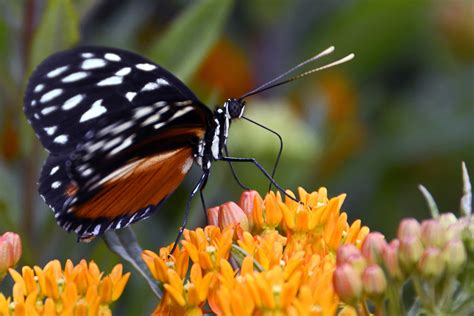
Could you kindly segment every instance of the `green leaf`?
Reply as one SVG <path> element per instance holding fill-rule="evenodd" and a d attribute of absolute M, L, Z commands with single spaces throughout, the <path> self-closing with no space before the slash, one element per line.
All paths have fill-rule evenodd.
<path fill-rule="evenodd" d="M 237 262 L 240 268 L 242 265 L 243 260 L 248 256 L 248 253 L 242 248 L 234 244 L 232 244 L 231 251 L 231 255 Z M 259 272 L 260 272 L 264 271 L 263 267 L 254 259 L 253 262 L 255 269 Z"/>
<path fill-rule="evenodd" d="M 49 0 L 49 1 L 38 28 L 34 36 L 30 58 L 30 71 L 48 56 L 54 52 L 68 48 L 78 42 L 79 38 L 79 19 L 71 0 Z"/>
<path fill-rule="evenodd" d="M 138 242 L 133 231 L 129 226 L 125 228 L 117 231 L 109 231 L 104 234 L 103 238 L 109 248 L 123 259 L 133 265 L 133 266 L 146 280 L 151 289 L 157 298 L 161 300 L 162 294 L 159 285 L 159 283 L 154 280 L 144 261 L 141 256 L 143 251 Z"/>
<path fill-rule="evenodd" d="M 234 0 L 203 0 L 187 8 L 173 23 L 159 41 L 152 46 L 148 54 L 151 58 L 171 71 L 185 81 L 189 79 L 197 69 L 209 50 L 214 44 L 218 38 L 224 26 Z"/>

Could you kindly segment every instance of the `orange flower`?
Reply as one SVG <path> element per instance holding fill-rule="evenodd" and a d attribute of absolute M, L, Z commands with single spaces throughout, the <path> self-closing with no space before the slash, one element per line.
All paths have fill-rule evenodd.
<path fill-rule="evenodd" d="M 9 272 L 15 283 L 13 287 L 13 300 L 0 295 L 0 315 L 10 315 L 4 311 L 14 311 L 14 315 L 54 315 L 58 314 L 65 315 L 95 315 L 99 313 L 103 315 L 111 315 L 109 305 L 118 299 L 121 295 L 129 278 L 130 273 L 123 274 L 121 264 L 116 265 L 110 274 L 104 277 L 93 260 L 88 264 L 84 259 L 75 267 L 69 259 L 63 270 L 58 260 L 54 260 L 46 264 L 45 268 L 24 266 L 21 274 L 11 268 Z"/>
<path fill-rule="evenodd" d="M 199 228 L 194 231 L 185 230 L 184 235 L 185 240 L 182 241 L 183 247 L 194 263 L 199 263 L 202 269 L 206 271 L 215 271 L 219 268 L 220 259 L 227 259 L 229 256 L 232 243 L 232 230 L 229 228 L 225 229 L 221 232 L 220 228 L 213 226 L 207 226 L 204 230 Z"/>
<path fill-rule="evenodd" d="M 271 192 L 263 199 L 254 191 L 243 192 L 239 205 L 229 202 L 208 210 L 209 217 L 213 225 L 228 226 L 222 229 L 216 226 L 210 226 L 184 231 L 184 239 L 172 258 L 168 259 L 169 247 L 163 248 L 159 256 L 147 250 L 142 255 L 154 277 L 164 283 L 164 297 L 155 311 L 156 315 L 180 315 L 189 314 L 200 315 L 204 312 L 203 307 L 207 306 L 217 315 L 332 315 L 337 312 L 340 302 L 333 286 L 333 274 L 336 267 L 336 249 L 342 245 L 352 245 L 357 251 L 368 232 L 368 227 L 362 227 L 359 220 L 350 225 L 347 221 L 347 214 L 340 211 L 345 195 L 328 198 L 326 189 L 322 188 L 315 192 L 309 193 L 299 188 L 300 204 L 286 197 L 284 202 L 280 194 Z M 238 218 L 247 217 L 250 221 L 250 231 L 237 230 L 236 238 L 233 246 L 233 223 Z M 193 263 L 189 281 L 185 280 L 187 266 L 179 261 L 189 257 Z"/>

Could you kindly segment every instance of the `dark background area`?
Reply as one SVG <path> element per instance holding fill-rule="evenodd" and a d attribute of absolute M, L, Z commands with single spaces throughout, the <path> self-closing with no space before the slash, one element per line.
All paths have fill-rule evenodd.
<path fill-rule="evenodd" d="M 357 58 L 349 63 L 247 99 L 246 116 L 280 133 L 284 141 L 284 152 L 275 178 L 282 186 L 295 191 L 300 185 L 310 192 L 324 185 L 332 196 L 345 192 L 348 196 L 343 208 L 352 220 L 360 218 L 364 224 L 393 238 L 398 221 L 404 217 L 427 218 L 429 211 L 417 185 L 423 183 L 435 198 L 441 211 L 458 212 L 461 193 L 461 161 L 466 161 L 468 169 L 474 169 L 474 84 L 473 71 L 474 49 L 474 3 L 468 0 L 438 1 L 421 0 L 353 1 L 263 1 L 163 1 L 141 0 L 136 1 L 90 0 L 12 1 L 0 0 L 0 232 L 13 231 L 21 234 L 25 250 L 20 264 L 41 265 L 52 259 L 93 259 L 107 272 L 119 259 L 107 249 L 101 240 L 86 244 L 78 244 L 74 235 L 66 233 L 56 225 L 51 212 L 38 196 L 35 183 L 46 154 L 35 137 L 22 112 L 22 96 L 28 76 L 37 64 L 53 52 L 80 44 L 90 44 L 118 47 L 135 51 L 166 67 L 187 83 L 200 99 L 213 108 L 229 97 L 237 97 L 331 45 L 336 46 L 336 52 L 314 64 L 318 66 L 354 52 Z M 199 174 L 195 166 L 184 182 L 164 206 L 154 216 L 133 226 L 141 245 L 154 251 L 173 241 L 182 218 L 185 201 Z M 271 134 L 243 120 L 231 125 L 229 143 L 232 156 L 255 157 L 270 170 L 278 150 L 278 140 Z M 208 207 L 239 198 L 241 191 L 224 163 L 216 162 L 205 192 Z M 132 311 L 139 314 L 149 313 L 156 303 L 144 280 L 135 272 L 115 310 L 128 314 Z M 269 184 L 252 165 L 241 165 L 236 168 L 243 181 L 263 195 Z M 205 224 L 200 204 L 197 198 L 193 203 L 190 228 Z"/>

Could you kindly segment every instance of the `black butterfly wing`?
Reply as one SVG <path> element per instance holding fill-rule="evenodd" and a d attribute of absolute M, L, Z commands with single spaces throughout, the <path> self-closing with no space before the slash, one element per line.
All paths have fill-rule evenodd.
<path fill-rule="evenodd" d="M 53 210 L 58 223 L 68 231 L 74 231 L 81 237 L 101 234 L 108 229 L 120 228 L 145 217 L 177 187 L 192 163 L 193 147 L 204 136 L 211 113 L 182 82 L 164 69 L 138 55 L 118 49 L 98 47 L 85 47 L 59 53 L 50 57 L 38 67 L 30 79 L 25 98 L 25 112 L 42 143 L 51 153 L 42 170 L 39 183 L 39 190 L 42 197 Z"/>
<path fill-rule="evenodd" d="M 81 141 L 88 131 L 97 125 L 101 118 L 113 115 L 131 107 L 139 107 L 152 104 L 164 100 L 172 102 L 191 100 L 197 104 L 200 103 L 193 93 L 178 79 L 166 70 L 141 56 L 130 52 L 114 48 L 96 47 L 82 47 L 53 54 L 36 68 L 29 81 L 26 91 L 24 103 L 25 114 L 43 145 L 50 153 L 59 154 L 73 151 L 77 143 Z"/>

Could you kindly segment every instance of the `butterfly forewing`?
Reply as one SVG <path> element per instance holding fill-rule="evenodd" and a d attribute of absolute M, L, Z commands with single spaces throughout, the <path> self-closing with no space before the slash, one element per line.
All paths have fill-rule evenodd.
<path fill-rule="evenodd" d="M 45 148 L 54 153 L 62 153 L 71 151 L 83 138 L 87 132 L 99 122 L 101 118 L 115 115 L 120 117 L 120 112 L 130 107 L 140 107 L 153 104 L 159 101 L 166 101 L 173 102 L 191 100 L 198 102 L 193 93 L 179 80 L 163 68 L 144 58 L 133 53 L 117 49 L 97 47 L 84 47 L 61 52 L 51 56 L 38 66 L 31 77 L 27 89 L 25 99 L 25 113 Z"/>
<path fill-rule="evenodd" d="M 51 153 L 43 167 L 39 185 L 40 194 L 54 211 L 58 223 L 69 231 L 74 231 L 81 237 L 97 235 L 108 229 L 119 228 L 149 215 L 151 211 L 175 190 L 192 164 L 193 148 L 204 135 L 212 114 L 181 81 L 161 67 L 138 55 L 118 49 L 98 47 L 85 47 L 62 52 L 51 56 L 36 69 L 29 82 L 25 99 L 25 112 L 44 147 Z"/>

